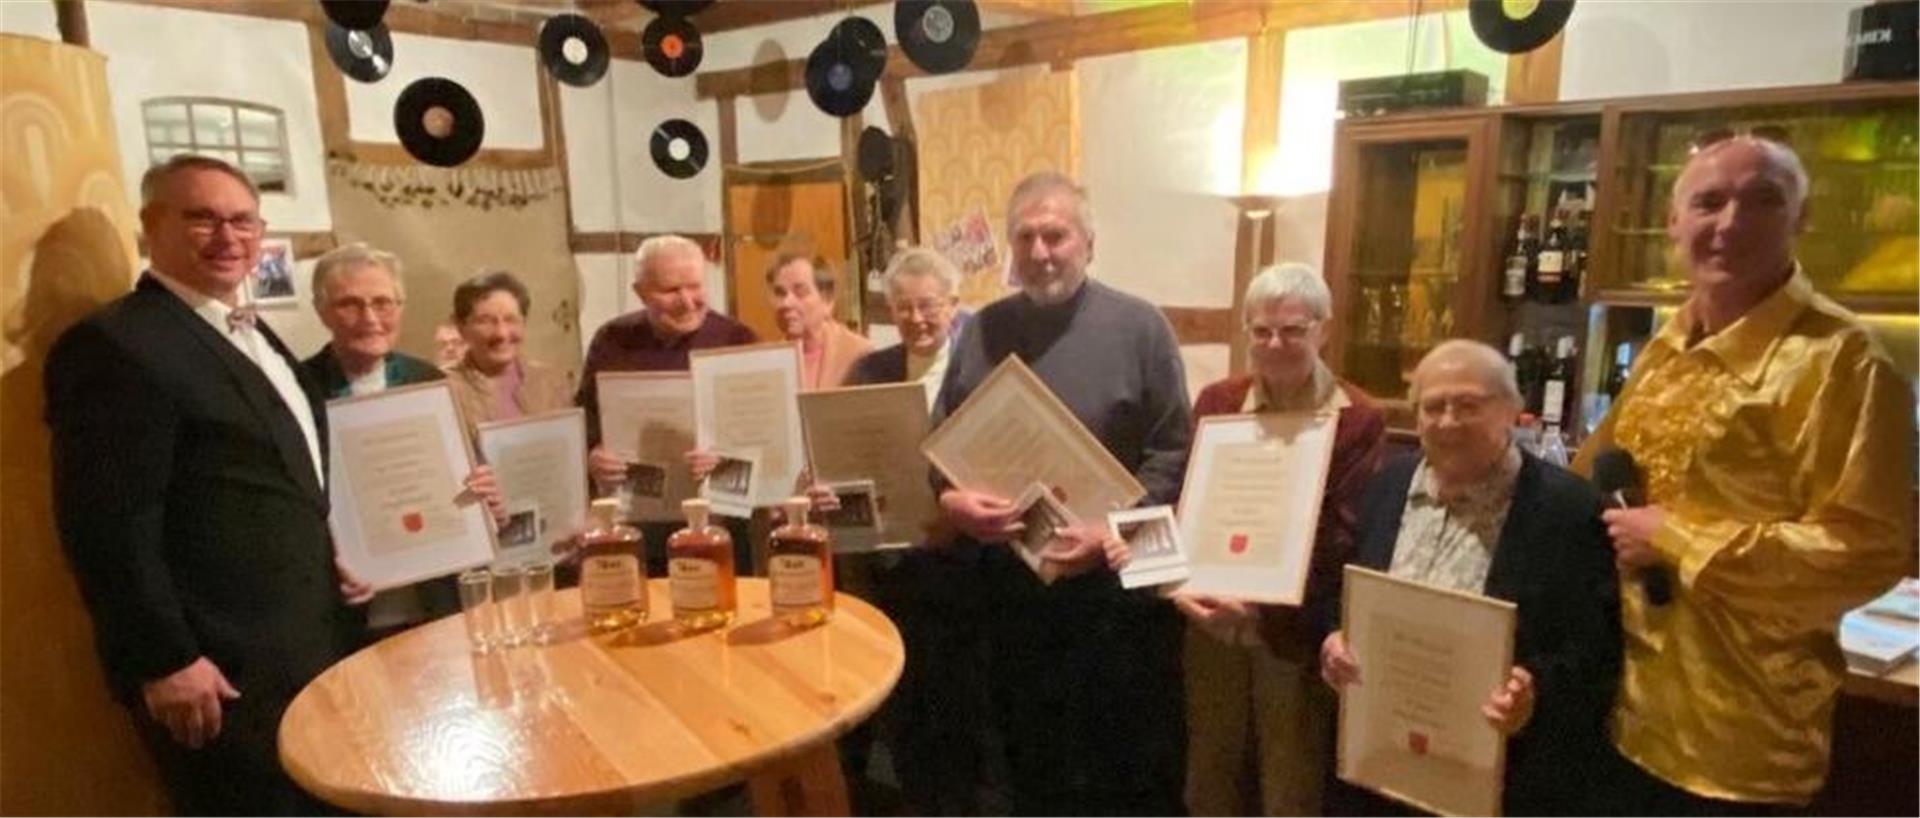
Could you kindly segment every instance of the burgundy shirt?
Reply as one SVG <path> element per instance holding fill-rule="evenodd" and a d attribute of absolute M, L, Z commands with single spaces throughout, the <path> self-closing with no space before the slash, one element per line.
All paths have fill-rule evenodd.
<path fill-rule="evenodd" d="M 655 371 L 687 371 L 690 350 L 752 344 L 758 340 L 753 331 L 737 321 L 710 310 L 700 326 L 693 332 L 668 341 L 660 339 L 646 319 L 645 310 L 614 317 L 597 331 L 589 345 L 575 403 L 586 411 L 586 428 L 589 447 L 599 445 L 600 437 L 596 376 L 600 372 Z"/>
<path fill-rule="evenodd" d="M 1319 644 L 1326 637 L 1315 617 L 1303 613 L 1323 604 L 1338 604 L 1342 588 L 1342 569 L 1354 552 L 1363 490 L 1387 450 L 1385 414 L 1360 388 L 1341 380 L 1337 387 L 1345 391 L 1350 404 L 1339 410 L 1339 417 L 1309 569 L 1302 607 L 1259 605 L 1261 636 L 1276 655 L 1317 668 Z M 1205 416 L 1241 413 L 1254 380 L 1252 375 L 1233 376 L 1206 386 L 1196 399 L 1192 414 L 1195 425 Z"/>

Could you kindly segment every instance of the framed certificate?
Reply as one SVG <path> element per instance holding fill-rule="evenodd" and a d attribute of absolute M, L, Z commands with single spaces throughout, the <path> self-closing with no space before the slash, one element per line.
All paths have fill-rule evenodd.
<path fill-rule="evenodd" d="M 1186 549 L 1180 537 L 1179 525 L 1172 506 L 1161 505 L 1109 513 L 1107 518 L 1113 533 L 1128 545 L 1131 557 L 1129 562 L 1119 573 L 1123 588 L 1131 589 L 1176 583 L 1186 580 L 1190 574 Z"/>
<path fill-rule="evenodd" d="M 1359 668 L 1361 683 L 1348 686 L 1341 695 L 1337 766 L 1341 779 L 1441 815 L 1500 815 L 1507 742 L 1480 712 L 1497 685 L 1505 684 L 1512 661 L 1516 608 L 1509 602 L 1426 586 L 1351 565 L 1346 567 L 1343 618 L 1345 638 Z"/>
<path fill-rule="evenodd" d="M 329 522 L 339 556 L 347 568 L 378 591 L 394 588 L 488 563 L 495 558 L 495 546 L 484 503 L 458 501 L 473 466 L 450 387 L 444 382 L 433 382 L 331 401 L 328 406 L 331 512 Z"/>
<path fill-rule="evenodd" d="M 1301 413 L 1212 416 L 1201 419 L 1195 434 L 1179 508 L 1182 540 L 1189 550 L 1190 578 L 1179 591 L 1272 604 L 1299 605 L 1302 601 L 1338 418 L 1335 414 Z"/>
<path fill-rule="evenodd" d="M 1017 356 L 1009 355 L 927 439 L 921 449 L 927 459 L 957 486 L 1013 500 L 1033 482 L 1041 482 L 1080 520 L 1104 520 L 1109 511 L 1132 508 L 1147 491 L 1104 447 Z"/>
<path fill-rule="evenodd" d="M 733 454 L 739 459 L 754 458 L 751 501 L 753 506 L 771 506 L 792 495 L 805 464 L 806 455 L 796 398 L 800 384 L 798 346 L 788 342 L 692 351 L 689 356 L 694 398 L 696 448 Z"/>
<path fill-rule="evenodd" d="M 797 397 L 813 479 L 830 484 L 869 481 L 880 522 L 876 547 L 901 547 L 924 541 L 928 529 L 939 519 L 939 507 L 931 489 L 926 461 L 916 455 L 930 428 L 924 388 L 918 383 L 899 383 L 804 392 Z"/>
<path fill-rule="evenodd" d="M 507 524 L 499 533 L 500 559 L 510 562 L 531 561 L 551 557 L 550 543 L 568 538 L 584 527 L 589 499 L 586 476 L 585 412 L 575 407 L 539 415 L 478 425 L 477 444 L 485 461 L 493 468 L 509 511 Z"/>
<path fill-rule="evenodd" d="M 601 447 L 628 462 L 627 485 L 631 518 L 648 522 L 673 522 L 682 520 L 680 502 L 699 493 L 684 458 L 696 445 L 692 376 L 685 372 L 620 372 L 596 374 L 600 406 Z"/>

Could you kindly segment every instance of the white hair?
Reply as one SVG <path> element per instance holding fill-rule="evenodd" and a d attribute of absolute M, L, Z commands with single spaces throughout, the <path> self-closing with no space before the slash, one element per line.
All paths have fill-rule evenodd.
<path fill-rule="evenodd" d="M 1325 321 L 1332 316 L 1332 301 L 1330 292 L 1322 276 L 1310 265 L 1297 262 L 1285 262 L 1265 268 L 1249 282 L 1244 297 L 1243 322 L 1250 323 L 1258 312 L 1271 305 L 1290 298 L 1298 301 L 1311 312 L 1316 320 Z"/>
<path fill-rule="evenodd" d="M 700 258 L 704 262 L 705 252 L 697 242 L 677 234 L 662 234 L 645 239 L 638 247 L 634 255 L 635 260 L 634 283 L 639 284 L 645 281 L 654 262 L 658 259 L 679 255 L 690 255 Z"/>
<path fill-rule="evenodd" d="M 1497 349 L 1480 341 L 1465 339 L 1449 339 L 1438 344 L 1423 357 L 1415 368 L 1410 381 L 1409 400 L 1418 405 L 1420 388 L 1426 373 L 1440 366 L 1451 365 L 1462 366 L 1479 378 L 1484 386 L 1497 396 L 1517 406 L 1523 402 L 1513 367 Z"/>
<path fill-rule="evenodd" d="M 931 278 L 938 281 L 943 295 L 952 295 L 958 288 L 960 275 L 953 263 L 938 251 L 923 247 L 913 247 L 902 251 L 893 257 L 884 274 L 885 292 L 890 299 L 900 283 L 905 278 Z"/>
<path fill-rule="evenodd" d="M 367 267 L 379 267 L 387 272 L 394 288 L 395 296 L 404 300 L 404 284 L 402 278 L 403 265 L 395 254 L 374 248 L 363 242 L 354 242 L 336 248 L 322 255 L 315 263 L 311 278 L 311 294 L 316 308 L 324 308 L 329 297 L 329 286 L 336 277 L 349 271 Z"/>
<path fill-rule="evenodd" d="M 1762 151 L 1774 166 L 1786 172 L 1792 184 L 1792 188 L 1788 193 L 1790 201 L 1798 211 L 1803 212 L 1810 188 L 1810 178 L 1800 157 L 1790 146 L 1777 140 L 1743 133 L 1698 148 L 1691 152 L 1680 174 L 1676 177 L 1670 190 L 1670 198 L 1674 205 L 1679 205 L 1678 196 L 1687 175 L 1686 171 L 1703 158 L 1735 145 L 1750 145 Z"/>
<path fill-rule="evenodd" d="M 1027 176 L 1018 183 L 1009 198 L 1007 213 L 1007 231 L 1010 238 L 1013 231 L 1014 223 L 1020 211 L 1031 201 L 1045 196 L 1064 195 L 1071 198 L 1073 220 L 1081 233 L 1089 239 L 1093 238 L 1093 215 L 1086 190 L 1069 177 L 1056 171 L 1040 171 Z"/>

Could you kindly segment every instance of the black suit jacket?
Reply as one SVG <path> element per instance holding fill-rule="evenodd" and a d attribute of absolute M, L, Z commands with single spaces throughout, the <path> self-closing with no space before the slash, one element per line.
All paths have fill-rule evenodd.
<path fill-rule="evenodd" d="M 59 534 L 92 616 L 98 650 L 115 691 L 136 702 L 141 684 L 177 671 L 201 655 L 210 658 L 243 695 L 226 706 L 233 741 L 271 741 L 281 709 L 303 685 L 343 654 L 350 625 L 338 589 L 327 522 L 328 505 L 300 427 L 264 374 L 211 325 L 149 275 L 134 290 L 67 330 L 51 350 L 46 367 L 47 420 L 52 432 L 53 488 Z M 311 385 L 303 380 L 310 404 L 325 453 L 325 412 Z M 298 373 L 300 367 L 282 343 L 262 324 L 268 344 Z"/>
<path fill-rule="evenodd" d="M 1511 504 L 1483 589 L 1485 596 L 1516 603 L 1515 663 L 1530 670 L 1536 683 L 1535 716 L 1508 744 L 1505 811 L 1509 815 L 1585 814 L 1594 808 L 1595 773 L 1609 752 L 1605 724 L 1622 674 L 1618 587 L 1611 546 L 1599 517 L 1600 496 L 1584 479 L 1524 453 Z M 1420 456 L 1413 452 L 1388 462 L 1370 483 L 1363 504 L 1355 563 L 1384 573 L 1391 566 L 1407 496 Z"/>

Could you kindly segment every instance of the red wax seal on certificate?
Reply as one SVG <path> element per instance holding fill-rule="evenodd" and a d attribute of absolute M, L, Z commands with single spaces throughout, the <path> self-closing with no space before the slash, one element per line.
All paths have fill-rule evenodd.
<path fill-rule="evenodd" d="M 1230 536 L 1229 543 L 1229 549 L 1232 554 L 1240 554 L 1245 552 L 1249 543 L 1247 534 L 1235 533 Z"/>
<path fill-rule="evenodd" d="M 1417 755 L 1425 755 L 1428 751 L 1429 740 L 1427 735 L 1421 732 L 1415 731 L 1410 731 L 1407 738 L 1410 750 Z"/>
<path fill-rule="evenodd" d="M 405 530 L 409 533 L 419 533 L 424 527 L 424 517 L 418 512 L 408 512 L 402 516 L 402 524 Z"/>

